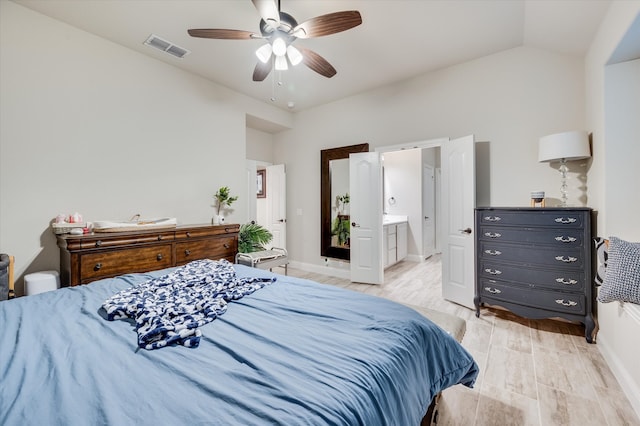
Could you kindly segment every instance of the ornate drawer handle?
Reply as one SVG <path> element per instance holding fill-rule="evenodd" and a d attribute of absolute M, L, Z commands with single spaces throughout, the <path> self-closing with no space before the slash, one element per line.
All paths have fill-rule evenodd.
<path fill-rule="evenodd" d="M 563 224 L 568 224 L 573 223 L 577 221 L 577 219 L 572 217 L 566 218 L 560 217 L 555 219 L 555 222 Z"/>
<path fill-rule="evenodd" d="M 224 243 L 223 246 L 225 249 L 229 249 L 230 247 L 231 246 L 227 243 Z"/>
<path fill-rule="evenodd" d="M 191 235 L 189 231 L 186 232 L 186 236 L 187 238 L 191 237 Z"/>
<path fill-rule="evenodd" d="M 160 253 L 158 253 L 156 257 L 158 261 L 162 260 L 163 259 L 163 255 Z"/>
<path fill-rule="evenodd" d="M 555 239 L 556 241 L 564 243 L 574 242 L 578 239 L 574 237 L 556 236 Z"/>
<path fill-rule="evenodd" d="M 501 292 L 501 290 L 489 287 L 485 287 L 484 290 L 492 294 L 500 294 Z"/>
<path fill-rule="evenodd" d="M 577 284 L 578 281 L 573 279 L 567 279 L 562 277 L 560 278 L 556 278 L 555 281 L 559 283 L 569 285 L 573 285 Z"/>
<path fill-rule="evenodd" d="M 227 233 L 231 232 L 230 228 L 226 227 L 225 228 L 225 233 Z"/>
<path fill-rule="evenodd" d="M 570 263 L 578 261 L 576 257 L 568 256 L 556 256 L 555 259 L 559 261 L 561 261 L 565 263 Z"/>
<path fill-rule="evenodd" d="M 192 252 L 188 249 L 187 248 L 184 252 L 186 256 L 189 256 L 191 253 Z"/>
<path fill-rule="evenodd" d="M 498 250 L 490 250 L 488 249 L 484 251 L 485 253 L 493 256 L 497 256 L 502 254 L 502 252 Z"/>
<path fill-rule="evenodd" d="M 486 216 L 485 215 L 484 220 L 491 222 L 497 222 L 501 220 L 501 217 L 497 216 Z"/>
<path fill-rule="evenodd" d="M 95 271 L 99 271 L 102 267 L 102 263 L 97 263 L 94 267 L 94 269 Z"/>
<path fill-rule="evenodd" d="M 556 303 L 561 305 L 570 307 L 578 305 L 577 304 L 577 302 L 569 300 L 570 301 L 566 301 L 563 299 L 562 299 L 555 300 Z"/>
<path fill-rule="evenodd" d="M 158 235 L 157 239 L 160 241 L 160 239 L 161 241 L 163 237 L 161 236 L 163 235 Z"/>
<path fill-rule="evenodd" d="M 97 240 L 95 243 L 95 247 L 100 247 L 102 245 L 102 241 L 101 240 Z"/>
<path fill-rule="evenodd" d="M 484 235 L 491 238 L 500 238 L 501 236 L 501 234 L 499 233 L 485 232 Z"/>
<path fill-rule="evenodd" d="M 486 272 L 492 275 L 499 275 L 503 273 L 499 270 L 496 270 L 488 268 L 486 268 L 485 271 Z"/>

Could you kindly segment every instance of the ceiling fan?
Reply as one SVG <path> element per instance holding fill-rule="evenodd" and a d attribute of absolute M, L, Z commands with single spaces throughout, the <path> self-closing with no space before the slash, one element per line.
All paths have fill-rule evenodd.
<path fill-rule="evenodd" d="M 360 25 L 363 21 L 360 14 L 357 10 L 336 12 L 315 17 L 299 24 L 292 16 L 280 10 L 280 0 L 251 0 L 261 17 L 260 24 L 260 34 L 249 31 L 229 29 L 189 29 L 187 33 L 193 37 L 217 39 L 237 40 L 250 39 L 263 39 L 268 42 L 256 51 L 259 60 L 254 70 L 253 81 L 263 81 L 268 75 L 273 67 L 277 70 L 288 70 L 288 64 L 296 65 L 301 62 L 314 71 L 328 78 L 333 77 L 337 72 L 331 64 L 318 54 L 311 50 L 303 48 L 295 48 L 292 44 L 295 40 L 329 35 L 344 31 Z"/>

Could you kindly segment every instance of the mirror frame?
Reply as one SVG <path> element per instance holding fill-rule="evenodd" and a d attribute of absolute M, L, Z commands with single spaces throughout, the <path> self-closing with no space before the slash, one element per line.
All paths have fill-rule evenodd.
<path fill-rule="evenodd" d="M 350 260 L 350 249 L 348 248 L 331 246 L 331 206 L 332 208 L 331 191 L 330 160 L 349 159 L 349 154 L 354 153 L 369 152 L 369 143 L 364 143 L 336 148 L 321 150 L 321 198 L 320 202 L 321 208 L 321 256 L 346 260 Z"/>

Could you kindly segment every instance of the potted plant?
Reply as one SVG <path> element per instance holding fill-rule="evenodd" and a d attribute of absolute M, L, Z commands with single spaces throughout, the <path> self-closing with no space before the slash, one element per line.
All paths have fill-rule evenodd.
<path fill-rule="evenodd" d="M 240 226 L 238 238 L 238 251 L 241 253 L 247 253 L 265 250 L 267 249 L 263 246 L 271 241 L 273 237 L 270 231 L 254 222 L 251 222 Z"/>
<path fill-rule="evenodd" d="M 214 196 L 216 203 L 216 215 L 214 216 L 213 223 L 215 225 L 219 224 L 224 223 L 224 217 L 222 213 L 226 207 L 230 207 L 238 198 L 238 196 L 231 196 L 229 187 L 223 186 L 218 189 Z"/>

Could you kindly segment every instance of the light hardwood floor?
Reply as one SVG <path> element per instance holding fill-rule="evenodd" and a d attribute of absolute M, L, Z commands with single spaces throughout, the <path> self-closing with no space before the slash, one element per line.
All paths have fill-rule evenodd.
<path fill-rule="evenodd" d="M 530 320 L 521 318 L 500 309 L 482 308 L 480 318 L 475 318 L 475 311 L 444 300 L 441 296 L 441 265 L 439 256 L 434 256 L 425 262 L 401 262 L 385 271 L 385 283 L 381 285 L 356 284 L 343 279 L 289 268 L 289 275 L 316 281 L 458 315 L 467 321 L 466 335 L 461 343 L 474 357 L 482 371 L 473 390 L 460 385 L 445 390 L 440 405 L 439 425 L 535 425 L 539 426 L 558 425 L 606 425 L 610 426 L 629 425 L 640 425 L 640 420 L 601 355 L 596 344 L 588 344 L 584 337 L 584 329 L 581 325 L 552 320 Z M 284 273 L 283 268 L 273 268 L 273 272 Z"/>

